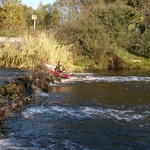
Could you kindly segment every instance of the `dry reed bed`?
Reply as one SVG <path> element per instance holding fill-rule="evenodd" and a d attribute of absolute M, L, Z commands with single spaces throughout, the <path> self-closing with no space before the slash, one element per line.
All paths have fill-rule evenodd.
<path fill-rule="evenodd" d="M 36 35 L 23 35 L 22 38 L 22 42 L 14 42 L 16 43 L 9 42 L 7 41 L 3 43 L 0 48 L 0 66 L 6 67 L 9 68 L 33 68 L 39 65 L 41 65 L 45 63 L 48 63 L 52 65 L 56 65 L 58 61 L 61 61 L 63 65 L 64 64 L 65 64 L 65 68 L 69 71 L 71 71 L 75 70 L 73 55 L 71 51 L 70 50 L 70 46 L 67 46 L 63 44 L 59 44 L 55 38 L 54 39 L 53 35 L 48 35 L 43 32 L 39 32 L 41 33 L 36 33 Z"/>

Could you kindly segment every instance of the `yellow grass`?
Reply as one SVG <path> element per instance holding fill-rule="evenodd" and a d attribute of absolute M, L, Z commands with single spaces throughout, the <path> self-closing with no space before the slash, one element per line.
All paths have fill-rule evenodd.
<path fill-rule="evenodd" d="M 36 35 L 26 35 L 22 36 L 22 41 L 20 44 L 16 43 L 5 42 L 3 47 L 1 48 L 0 49 L 0 66 L 12 68 L 33 68 L 39 65 L 41 65 L 47 63 L 48 63 L 55 66 L 59 60 L 60 61 L 61 61 L 65 68 L 69 71 L 73 71 L 75 68 L 74 64 L 73 59 L 72 53 L 69 51 L 70 47 L 63 44 L 59 44 L 55 38 L 51 35 L 51 36 L 44 33 L 45 32 L 40 33 L 36 33 Z"/>

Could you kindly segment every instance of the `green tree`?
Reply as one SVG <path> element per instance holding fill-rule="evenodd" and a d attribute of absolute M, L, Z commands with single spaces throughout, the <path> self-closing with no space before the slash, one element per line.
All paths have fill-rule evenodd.
<path fill-rule="evenodd" d="M 135 54 L 141 55 L 146 57 L 150 57 L 149 50 L 149 44 L 148 40 L 149 36 L 148 32 L 149 32 L 148 28 L 146 25 L 145 15 L 144 12 L 145 4 L 145 0 L 132 0 L 133 4 L 129 3 L 125 0 L 112 0 L 108 1 L 96 0 L 76 0 L 72 1 L 64 0 L 58 0 L 61 11 L 66 14 L 65 22 L 62 27 L 61 32 L 60 30 L 61 34 L 60 40 L 68 41 L 68 44 L 73 44 L 72 43 L 78 47 L 78 54 L 81 55 L 87 56 L 90 58 L 94 58 L 95 62 L 99 62 L 99 57 L 109 51 L 113 52 L 112 46 L 118 47 L 121 49 L 123 48 Z M 77 17 L 74 17 L 71 9 L 76 7 L 78 11 Z M 79 16 L 78 20 L 76 18 Z"/>
<path fill-rule="evenodd" d="M 45 27 L 46 23 L 45 25 L 45 21 L 46 11 L 44 5 L 41 3 L 40 3 L 36 11 L 35 12 L 37 16 L 37 27 L 41 29 Z"/>
<path fill-rule="evenodd" d="M 79 9 L 80 1 L 78 0 L 70 0 L 72 1 L 64 0 L 57 0 L 56 3 L 57 5 L 57 9 L 58 7 L 60 12 L 61 18 L 61 22 L 63 23 L 67 21 L 73 21 L 75 18 L 77 21 L 79 14 Z"/>
<path fill-rule="evenodd" d="M 53 10 L 51 20 L 51 24 L 54 26 L 60 26 L 61 22 L 60 13 L 58 6 L 56 3 L 54 3 L 53 8 Z"/>
<path fill-rule="evenodd" d="M 5 29 L 11 31 L 21 31 L 23 27 L 25 22 L 24 19 L 24 13 L 23 6 L 19 0 L 4 0 L 0 10 L 0 28 Z"/>
<path fill-rule="evenodd" d="M 42 29 L 43 28 L 46 26 L 54 24 L 51 22 L 53 22 L 53 18 L 52 20 L 53 16 L 53 11 L 54 11 L 52 6 L 50 4 L 44 5 L 41 3 L 40 3 L 36 11 L 35 12 L 36 16 L 37 14 L 37 24 L 38 28 Z"/>
<path fill-rule="evenodd" d="M 35 10 L 31 7 L 27 7 L 26 5 L 22 6 L 24 7 L 24 16 L 26 24 L 26 25 L 28 28 L 32 26 L 33 26 L 33 19 L 32 21 L 31 16 L 35 14 Z"/>
<path fill-rule="evenodd" d="M 53 7 L 49 4 L 48 4 L 44 6 L 46 11 L 44 22 L 46 23 L 43 23 L 47 26 L 52 24 L 52 19 L 53 11 Z"/>

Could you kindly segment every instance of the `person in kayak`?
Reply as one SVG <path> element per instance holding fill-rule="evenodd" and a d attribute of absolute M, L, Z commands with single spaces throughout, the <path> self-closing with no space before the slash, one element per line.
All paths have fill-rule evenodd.
<path fill-rule="evenodd" d="M 64 68 L 63 69 L 60 61 L 59 60 L 55 68 L 55 73 L 54 71 L 55 75 L 61 76 L 63 78 L 68 79 L 72 77 L 72 76 L 67 73 L 65 73 L 63 72 L 67 70 Z"/>
<path fill-rule="evenodd" d="M 56 64 L 55 71 L 56 71 L 60 73 L 64 72 L 61 70 L 61 68 L 62 66 L 60 61 L 58 61 L 57 66 Z"/>

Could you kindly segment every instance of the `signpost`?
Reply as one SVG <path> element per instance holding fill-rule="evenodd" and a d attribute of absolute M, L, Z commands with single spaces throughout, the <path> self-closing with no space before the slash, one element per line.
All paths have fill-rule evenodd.
<path fill-rule="evenodd" d="M 34 32 L 36 29 L 36 23 L 37 15 L 32 15 L 32 20 L 34 20 Z"/>

